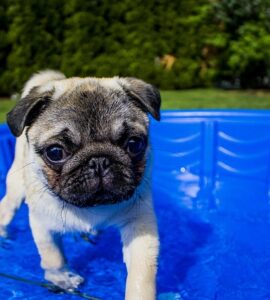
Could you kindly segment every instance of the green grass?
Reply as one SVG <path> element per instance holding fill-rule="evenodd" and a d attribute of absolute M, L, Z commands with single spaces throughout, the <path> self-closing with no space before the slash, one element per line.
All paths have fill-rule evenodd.
<path fill-rule="evenodd" d="M 244 109 L 270 109 L 270 91 L 227 91 L 216 89 L 195 89 L 191 90 L 171 91 L 161 91 L 162 99 L 162 109 L 204 109 L 211 108 Z M 5 122 L 6 114 L 14 105 L 16 103 L 7 99 L 0 99 L 0 123 Z"/>
<path fill-rule="evenodd" d="M 171 91 L 161 91 L 162 99 L 162 109 L 205 109 L 209 108 L 238 109 L 270 109 L 270 91 L 227 91 L 216 89 L 192 89 L 194 90 Z"/>
<path fill-rule="evenodd" d="M 6 114 L 15 104 L 15 102 L 7 99 L 0 99 L 0 123 L 2 123 L 6 121 Z"/>

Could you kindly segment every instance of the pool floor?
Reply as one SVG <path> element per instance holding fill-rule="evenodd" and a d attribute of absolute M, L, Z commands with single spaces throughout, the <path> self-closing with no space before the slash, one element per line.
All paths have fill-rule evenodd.
<path fill-rule="evenodd" d="M 270 299 L 270 233 L 269 218 L 266 213 L 255 211 L 231 210 L 221 205 L 226 199 L 233 202 L 242 201 L 243 197 L 248 200 L 248 195 L 233 193 L 229 189 L 223 195 L 219 195 L 219 207 L 206 209 L 202 208 L 197 208 L 196 201 L 191 199 L 194 207 L 187 207 L 185 202 L 161 189 L 154 191 L 155 206 L 158 219 L 161 244 L 157 282 L 159 300 L 187 299 L 196 300 L 226 300 L 231 299 L 238 300 L 259 300 Z M 120 238 L 118 232 L 112 229 L 108 229 L 99 236 L 95 245 L 86 241 L 77 235 L 69 235 L 65 237 L 65 251 L 71 267 L 85 277 L 86 283 L 79 289 L 86 296 L 91 296 L 100 299 L 124 299 L 124 291 L 126 272 L 125 266 L 122 261 L 122 255 Z M 29 229 L 27 214 L 27 208 L 25 204 L 20 210 L 10 228 L 11 240 L 0 240 L 0 273 L 21 277 L 28 280 L 43 282 L 43 272 L 39 265 L 39 257 Z M 0 276 L 0 299 L 79 299 L 84 295 L 56 294 L 43 287 Z"/>

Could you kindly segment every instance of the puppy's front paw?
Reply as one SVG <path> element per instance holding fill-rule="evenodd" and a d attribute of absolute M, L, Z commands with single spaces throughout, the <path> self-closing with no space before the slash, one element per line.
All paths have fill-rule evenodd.
<path fill-rule="evenodd" d="M 70 271 L 67 269 L 62 269 L 58 270 L 46 270 L 45 273 L 45 279 L 51 282 L 60 288 L 64 290 L 71 291 L 73 291 L 78 288 L 78 287 L 84 280 L 84 278 L 75 273 Z"/>

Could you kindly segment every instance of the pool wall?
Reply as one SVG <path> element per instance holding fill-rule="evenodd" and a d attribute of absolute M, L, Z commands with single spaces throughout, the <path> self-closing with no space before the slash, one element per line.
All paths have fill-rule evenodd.
<path fill-rule="evenodd" d="M 208 111 L 163 111 L 161 123 L 152 122 L 152 142 L 156 159 L 154 169 L 158 176 L 154 177 L 155 183 L 169 183 L 164 188 L 176 193 L 178 198 L 192 199 L 191 206 L 196 205 L 201 208 L 209 209 L 221 206 L 234 210 L 238 208 L 248 210 L 263 210 L 268 209 L 270 193 L 270 111 L 212 110 Z M 242 189 L 249 191 L 249 199 L 245 200 L 245 207 L 241 207 L 244 203 L 232 202 L 223 203 L 219 202 L 219 197 L 228 192 L 241 194 Z"/>
<path fill-rule="evenodd" d="M 214 194 L 221 192 L 226 181 L 237 180 L 247 183 L 246 189 L 249 182 L 256 186 L 256 194 L 261 196 L 261 202 L 268 204 L 270 192 L 270 111 L 211 110 L 209 111 L 162 111 L 162 119 L 159 123 L 152 121 L 151 126 L 152 145 L 155 153 L 154 175 L 159 174 L 155 180 L 164 182 L 162 176 L 166 177 L 165 183 L 170 179 L 170 184 L 176 183 L 172 192 L 182 195 L 190 196 L 192 199 L 199 198 L 207 201 L 199 204 L 207 208 L 218 204 L 212 202 Z M 15 141 L 8 128 L 4 123 L 0 128 L 0 194 L 2 195 L 5 189 L 5 177 L 13 159 Z M 184 185 L 183 190 L 179 193 L 179 183 Z M 188 186 L 194 187 L 188 191 Z M 256 207 L 261 206 L 257 202 Z"/>

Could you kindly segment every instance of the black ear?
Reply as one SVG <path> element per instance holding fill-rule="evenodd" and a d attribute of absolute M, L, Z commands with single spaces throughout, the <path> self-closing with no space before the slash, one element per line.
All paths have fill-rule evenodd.
<path fill-rule="evenodd" d="M 136 78 L 126 77 L 127 78 L 122 78 L 120 79 L 120 83 L 123 88 L 130 98 L 131 98 L 137 101 L 144 111 L 151 114 L 155 119 L 159 121 L 160 119 L 160 111 L 161 99 L 160 94 L 158 89 L 152 85 L 145 82 Z"/>
<path fill-rule="evenodd" d="M 40 114 L 47 106 L 51 99 L 52 93 L 53 92 L 38 93 L 37 88 L 33 88 L 28 95 L 23 98 L 19 100 L 15 107 L 7 114 L 7 123 L 13 135 L 17 137 L 21 135 L 23 131 L 26 126 L 30 126 Z"/>

